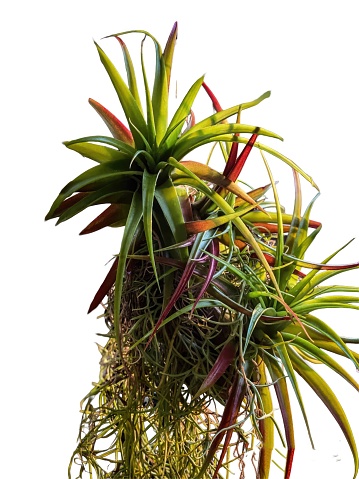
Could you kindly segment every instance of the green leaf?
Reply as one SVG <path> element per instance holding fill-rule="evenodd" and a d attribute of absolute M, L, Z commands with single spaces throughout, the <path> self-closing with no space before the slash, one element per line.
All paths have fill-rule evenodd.
<path fill-rule="evenodd" d="M 118 262 L 115 285 L 114 304 L 114 324 L 115 338 L 118 344 L 119 350 L 121 350 L 120 327 L 119 318 L 120 320 L 120 313 L 122 292 L 125 270 L 127 260 L 127 256 L 140 221 L 143 215 L 141 193 L 137 190 L 133 196 L 124 231 L 120 251 L 118 257 Z"/>
<path fill-rule="evenodd" d="M 136 75 L 132 60 L 130 54 L 126 45 L 123 40 L 119 36 L 115 36 L 116 40 L 120 43 L 122 49 L 124 60 L 127 76 L 128 86 L 129 90 L 133 97 L 139 109 L 143 116 L 142 104 L 141 106 L 141 101 L 138 89 Z"/>
<path fill-rule="evenodd" d="M 183 216 L 178 196 L 175 188 L 170 178 L 167 178 L 165 182 L 158 186 L 155 191 L 155 197 L 171 230 L 176 243 L 183 243 L 187 238 L 186 229 L 185 229 Z M 187 248 L 179 248 L 178 252 L 182 260 L 186 262 L 187 254 Z"/>
<path fill-rule="evenodd" d="M 106 185 L 102 188 L 90 193 L 60 215 L 57 224 L 59 224 L 73 217 L 87 208 L 93 205 L 100 204 L 106 202 L 110 203 L 109 198 L 114 196 L 118 191 L 129 185 L 128 180 L 122 183 L 117 180 Z"/>
<path fill-rule="evenodd" d="M 328 385 L 319 374 L 309 367 L 307 363 L 291 350 L 288 351 L 294 368 L 298 374 L 302 377 L 324 403 L 331 413 L 340 427 L 347 441 L 352 453 L 354 462 L 354 472 L 353 479 L 358 474 L 359 466 L 358 452 L 354 436 L 351 429 L 350 424 L 342 407 L 339 401 L 334 393 Z"/>
<path fill-rule="evenodd" d="M 258 203 L 238 185 L 238 183 L 230 180 L 220 173 L 213 169 L 207 165 L 194 161 L 186 160 L 182 160 L 181 165 L 185 166 L 188 170 L 195 174 L 200 179 L 214 184 L 222 187 L 229 191 L 253 206 L 259 208 Z M 171 175 L 174 179 L 176 176 L 176 171 Z"/>
<path fill-rule="evenodd" d="M 309 247 L 312 241 L 316 235 L 319 231 L 317 230 L 314 232 L 315 234 L 313 238 L 308 242 L 304 242 L 307 238 L 308 231 L 309 225 L 309 217 L 313 206 L 315 201 L 319 196 L 319 192 L 311 201 L 305 211 L 301 219 L 299 224 L 298 229 L 292 248 L 291 255 L 295 256 L 299 258 L 303 258 L 307 248 Z"/>
<path fill-rule="evenodd" d="M 297 300 L 302 299 L 306 295 L 314 288 L 323 282 L 332 277 L 344 271 L 340 268 L 334 269 L 326 271 L 321 271 L 318 269 L 310 271 L 307 275 L 290 290 L 290 294 Z M 322 262 L 322 264 L 327 264 L 330 260 L 347 246 L 352 240 L 333 253 Z"/>
<path fill-rule="evenodd" d="M 167 129 L 170 133 L 164 137 L 164 144 L 161 143 L 159 149 L 159 155 L 161 156 L 165 152 L 171 148 L 176 142 L 181 132 L 186 119 L 190 113 L 193 103 L 203 82 L 203 76 L 193 84 L 183 99 L 180 105 L 174 115 Z"/>
<path fill-rule="evenodd" d="M 154 257 L 153 240 L 153 232 L 152 223 L 153 213 L 152 215 L 154 197 L 158 175 L 159 174 L 152 174 L 145 170 L 144 170 L 142 182 L 142 196 L 143 218 L 144 229 L 147 245 L 148 251 L 155 276 L 158 282 L 157 270 Z"/>
<path fill-rule="evenodd" d="M 301 320 L 306 327 L 307 325 L 316 330 L 328 338 L 332 341 L 343 351 L 344 355 L 350 359 L 359 371 L 359 363 L 345 343 L 337 333 L 326 323 L 313 315 L 308 314 Z"/>
<path fill-rule="evenodd" d="M 168 117 L 168 87 L 166 70 L 166 66 L 159 43 L 152 37 L 154 42 L 156 53 L 155 76 L 152 97 L 152 103 L 154 118 L 156 129 L 156 142 L 158 146 L 160 144 L 166 132 Z"/>
<path fill-rule="evenodd" d="M 341 376 L 359 392 L 359 385 L 345 369 L 330 356 L 320 349 L 317 345 L 316 341 L 312 342 L 289 333 L 283 330 L 282 335 L 284 340 L 290 342 L 290 346 L 295 346 L 306 353 L 315 358 L 325 365 L 333 370 L 337 374 Z"/>
<path fill-rule="evenodd" d="M 246 333 L 245 338 L 245 344 L 244 342 L 242 353 L 244 357 L 246 352 L 249 343 L 252 338 L 252 334 L 255 329 L 256 326 L 261 317 L 268 311 L 268 308 L 263 308 L 261 304 L 258 303 L 254 308 L 252 312 Z"/>
<path fill-rule="evenodd" d="M 318 286 L 309 291 L 306 295 L 299 298 L 294 298 L 292 304 L 293 306 L 302 302 L 300 301 L 305 301 L 311 299 L 317 298 L 317 297 L 325 294 L 334 293 L 359 293 L 359 287 L 340 285 L 329 285 L 327 286 Z M 344 300 L 348 298 L 347 296 L 343 296 Z M 359 301 L 359 297 L 355 297 L 358 301 Z"/>
<path fill-rule="evenodd" d="M 64 145 L 69 148 L 76 144 L 85 143 L 102 143 L 117 148 L 121 152 L 127 153 L 131 157 L 136 153 L 136 149 L 127 143 L 117 139 L 111 137 L 103 136 L 97 135 L 99 136 L 91 136 L 80 138 L 73 140 L 64 142 Z"/>
<path fill-rule="evenodd" d="M 278 230 L 276 248 L 274 269 L 275 269 L 274 273 L 278 284 L 281 284 L 281 273 L 282 257 L 284 249 L 284 243 L 283 224 L 282 211 L 277 190 L 276 185 L 267 161 L 264 156 L 263 152 L 261 151 L 263 161 L 264 161 L 267 171 L 271 183 L 274 196 L 276 210 Z"/>
<path fill-rule="evenodd" d="M 65 146 L 71 150 L 75 151 L 83 156 L 88 158 L 99 163 L 104 163 L 108 161 L 121 160 L 128 160 L 128 153 L 123 152 L 116 149 L 101 145 L 95 144 L 90 142 L 86 142 L 71 144 L 66 143 Z"/>
<path fill-rule="evenodd" d="M 168 163 L 187 174 L 190 178 L 186 179 L 181 179 L 182 183 L 192 186 L 199 190 L 209 198 L 222 210 L 224 214 L 233 214 L 235 212 L 227 202 L 227 201 L 214 191 L 210 189 L 207 185 L 189 170 L 180 163 L 171 157 L 168 161 Z M 269 265 L 258 243 L 243 221 L 240 217 L 235 217 L 232 221 L 233 223 L 238 229 L 243 236 L 246 242 L 251 246 L 261 262 L 273 283 L 273 285 L 281 299 L 282 295 L 272 270 Z"/>
<path fill-rule="evenodd" d="M 111 61 L 99 45 L 95 42 L 100 58 L 112 82 L 120 101 L 131 130 L 136 146 L 143 149 L 143 144 L 142 139 L 138 132 L 139 130 L 146 139 L 148 135 L 147 126 L 140 108 L 136 100 L 119 73 Z"/>
<path fill-rule="evenodd" d="M 177 22 L 175 22 L 168 39 L 163 53 L 163 57 L 165 65 L 167 80 L 167 85 L 169 89 L 170 83 L 172 66 L 173 58 L 174 51 L 177 38 L 178 31 L 178 27 Z"/>
<path fill-rule="evenodd" d="M 238 211 L 232 214 L 223 215 L 216 217 L 209 218 L 205 220 L 200 220 L 188 222 L 186 224 L 186 228 L 187 232 L 191 234 L 195 234 L 213 229 L 223 225 L 231 221 L 236 217 L 241 215 L 242 211 Z"/>
<path fill-rule="evenodd" d="M 359 309 L 359 306 L 351 303 L 355 302 L 359 302 L 359 297 L 353 296 L 329 296 L 327 297 L 322 297 L 308 300 L 304 299 L 300 302 L 294 305 L 291 305 L 291 309 L 298 314 L 307 314 L 311 312 L 319 309 L 346 308 L 355 309 Z"/>
<path fill-rule="evenodd" d="M 294 371 L 289 354 L 289 346 L 288 349 L 280 332 L 279 331 L 273 340 L 273 346 L 279 354 L 281 361 L 291 383 L 301 410 L 304 421 L 305 422 L 308 434 L 312 447 L 314 448 L 313 440 L 310 429 L 309 423 L 305 409 L 303 400 L 300 392 L 299 387 Z"/>
<path fill-rule="evenodd" d="M 294 169 L 292 169 L 294 178 L 294 189 L 295 193 L 293 210 L 292 219 L 290 222 L 290 229 L 287 236 L 285 243 L 287 251 L 291 254 L 293 246 L 299 226 L 301 216 L 302 206 L 302 194 L 300 182 L 300 178 L 298 172 Z"/>
<path fill-rule="evenodd" d="M 272 148 L 262 144 L 263 143 L 255 142 L 254 146 L 280 159 L 289 166 L 300 174 L 315 188 L 319 191 L 319 188 L 312 178 L 307 174 L 297 165 L 291 160 L 287 157 Z M 240 143 L 247 143 L 248 139 L 240 137 L 236 137 L 231 141 L 236 141 Z"/>
<path fill-rule="evenodd" d="M 260 397 L 260 406 L 262 414 L 258 419 L 262 442 L 259 455 L 258 467 L 259 479 L 269 479 L 270 468 L 271 464 L 272 453 L 274 446 L 274 421 L 272 416 L 274 412 L 270 389 L 267 381 L 265 363 L 258 357 L 259 379 L 259 383 L 260 387 L 258 389 Z"/>
<path fill-rule="evenodd" d="M 192 127 L 192 131 L 200 130 L 200 129 L 220 123 L 232 116 L 238 114 L 238 111 L 242 111 L 255 106 L 262 102 L 265 99 L 270 97 L 271 92 L 267 91 L 255 100 L 236 105 L 227 109 L 222 110 L 212 115 L 197 123 Z"/>
<path fill-rule="evenodd" d="M 336 345 L 333 341 L 328 341 L 328 338 L 327 338 L 323 336 L 322 338 L 318 339 L 314 339 L 314 342 L 317 347 L 325 350 L 342 356 L 347 358 L 347 356 L 343 351 L 343 350 Z M 354 344 L 358 344 L 359 342 L 359 338 L 342 338 L 346 344 L 349 343 L 353 342 Z M 359 353 L 356 352 L 348 348 L 351 354 L 355 359 L 359 364 Z M 312 333 L 311 336 L 312 338 Z"/>
<path fill-rule="evenodd" d="M 122 161 L 115 161 L 98 165 L 86 171 L 67 184 L 62 190 L 54 202 L 45 218 L 47 220 L 53 218 L 56 211 L 63 201 L 75 192 L 79 191 L 88 186 L 91 185 L 93 189 L 98 189 L 113 181 L 121 179 L 123 177 L 132 177 L 143 174 L 141 172 L 129 171 L 121 171 L 121 167 L 125 166 Z"/>
<path fill-rule="evenodd" d="M 254 133 L 275 138 L 282 140 L 280 136 L 268 130 L 250 125 L 229 123 L 231 124 L 221 124 L 205 127 L 199 130 L 189 129 L 185 134 L 180 137 L 176 143 L 172 153 L 172 156 L 179 160 L 183 158 L 187 154 L 194 149 L 207 143 L 219 140 L 233 142 L 233 134 L 238 133 L 248 133 L 252 134 Z"/>
<path fill-rule="evenodd" d="M 157 145 L 160 143 L 166 131 L 168 108 L 168 89 L 166 64 L 162 52 L 160 45 L 154 36 L 148 32 L 143 30 L 131 30 L 112 35 L 110 36 L 117 36 L 132 33 L 142 33 L 147 37 L 151 38 L 154 44 L 156 56 L 155 67 L 155 76 L 153 85 L 152 100 L 152 107 L 155 125 Z M 146 138 L 149 136 L 132 120 L 133 122 Z"/>

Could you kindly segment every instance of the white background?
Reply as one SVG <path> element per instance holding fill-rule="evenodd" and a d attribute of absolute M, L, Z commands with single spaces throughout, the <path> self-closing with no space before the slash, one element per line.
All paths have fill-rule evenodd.
<path fill-rule="evenodd" d="M 314 177 L 322 193 L 314 208 L 312 217 L 323 222 L 323 229 L 307 258 L 320 261 L 359 233 L 357 194 L 359 152 L 357 147 L 359 95 L 358 51 L 359 39 L 357 4 L 353 1 L 332 2 L 238 1 L 160 1 L 64 0 L 56 2 L 9 2 L 2 8 L 1 29 L 1 290 L 2 294 L 1 359 L 1 477 L 12 478 L 62 479 L 66 477 L 68 459 L 75 445 L 79 420 L 79 402 L 97 379 L 99 355 L 96 346 L 96 333 L 104 329 L 97 312 L 86 316 L 88 305 L 107 271 L 106 263 L 119 249 L 119 231 L 105 231 L 79 238 L 78 233 L 94 215 L 85 215 L 55 228 L 53 222 L 44 224 L 43 217 L 62 186 L 92 163 L 66 150 L 61 141 L 91 134 L 107 134 L 106 128 L 86 101 L 91 96 L 118 114 L 118 103 L 97 56 L 92 40 L 127 29 L 145 29 L 154 34 L 163 45 L 175 20 L 180 21 L 174 73 L 180 98 L 200 75 L 206 72 L 206 80 L 225 107 L 255 98 L 270 88 L 273 96 L 251 112 L 245 113 L 243 121 L 255 123 L 281 134 L 285 141 L 276 147 Z M 298 417 L 297 447 L 292 478 L 351 478 L 353 469 L 350 452 L 339 429 L 312 393 L 303 387 L 317 450 L 311 452 L 299 412 Z M 343 380 L 327 375 L 328 379 L 346 408 L 355 433 L 359 440 L 358 396 Z M 359 336 L 359 312 L 336 310 L 335 314 L 323 315 L 343 335 Z M 269 158 L 284 203 L 291 206 L 291 171 L 279 167 L 279 160 Z M 263 168 L 258 157 L 254 157 L 252 165 L 247 165 L 242 175 L 256 186 L 262 184 L 259 170 Z M 359 260 L 358 240 L 335 260 L 340 263 Z M 359 271 L 344 274 L 339 282 L 359 285 Z M 121 52 L 107 40 L 101 46 L 111 49 L 121 60 Z M 308 201 L 316 192 L 303 183 Z M 359 379 L 352 364 L 345 363 L 354 376 Z M 273 467 L 273 478 L 278 477 Z"/>

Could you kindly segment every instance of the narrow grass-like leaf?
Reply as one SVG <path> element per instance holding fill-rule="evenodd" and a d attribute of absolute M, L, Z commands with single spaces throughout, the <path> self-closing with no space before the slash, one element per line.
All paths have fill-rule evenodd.
<path fill-rule="evenodd" d="M 247 375 L 240 376 L 237 372 L 231 389 L 230 394 L 223 413 L 221 422 L 219 426 L 217 435 L 212 443 L 208 453 L 209 458 L 211 458 L 213 450 L 214 452 L 216 447 L 218 449 L 219 442 L 225 433 L 225 438 L 220 456 L 212 479 L 216 479 L 221 468 L 233 434 L 233 427 L 237 419 L 240 409 L 245 397 L 247 388 L 248 387 L 246 381 Z M 226 409 L 229 405 L 228 417 Z"/>
<path fill-rule="evenodd" d="M 206 233 L 198 234 L 192 247 L 190 255 L 183 272 L 171 298 L 164 307 L 149 339 L 146 345 L 147 348 L 159 328 L 185 290 L 196 266 L 196 262 L 201 258 L 203 250 L 207 249 L 208 243 L 212 240 L 211 236 Z M 192 309 L 196 307 L 195 304 Z"/>
<path fill-rule="evenodd" d="M 89 195 L 89 192 L 80 192 L 74 194 L 68 198 L 63 201 L 62 202 L 52 214 L 52 218 L 58 217 L 70 208 L 76 204 L 84 198 Z"/>
<path fill-rule="evenodd" d="M 270 211 L 263 212 L 259 211 L 252 211 L 246 214 L 245 220 L 249 223 L 264 222 L 269 222 L 277 224 L 277 213 Z M 285 224 L 291 224 L 293 217 L 294 216 L 290 214 L 282 213 L 282 222 Z M 316 228 L 321 224 L 315 221 L 310 221 L 309 227 Z"/>

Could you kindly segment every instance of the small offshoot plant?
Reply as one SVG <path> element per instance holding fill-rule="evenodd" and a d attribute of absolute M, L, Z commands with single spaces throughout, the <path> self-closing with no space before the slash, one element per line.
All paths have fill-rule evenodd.
<path fill-rule="evenodd" d="M 84 398 L 78 443 L 70 462 L 68 477 L 143 479 L 209 479 L 229 477 L 234 469 L 244 478 L 244 455 L 254 445 L 260 451 L 254 465 L 258 479 L 269 478 L 275 439 L 283 442 L 287 448 L 282 477 L 289 479 L 295 450 L 294 427 L 289 389 L 293 390 L 312 441 L 305 405 L 298 382 L 298 375 L 312 388 L 340 426 L 354 459 L 353 477 L 358 474 L 358 452 L 350 423 L 334 392 L 318 372 L 317 364 L 326 365 L 359 392 L 359 384 L 335 356 L 345 357 L 354 371 L 359 368 L 359 356 L 349 345 L 359 341 L 341 336 L 316 314 L 323 308 L 359 308 L 359 287 L 332 285 L 327 281 L 346 270 L 357 268 L 359 263 L 336 266 L 331 261 L 342 248 L 317 263 L 305 259 L 306 252 L 321 230 L 321 223 L 310 219 L 315 198 L 303 208 L 300 177 L 317 189 L 315 182 L 287 157 L 261 142 L 266 136 L 281 140 L 280 136 L 264 128 L 241 123 L 246 111 L 269 97 L 269 91 L 254 100 L 223 109 L 202 76 L 193 83 L 169 121 L 168 116 L 169 90 L 177 27 L 175 23 L 164 49 L 150 33 L 141 30 L 120 32 L 106 37 L 122 50 L 126 74 L 125 79 L 100 46 L 96 44 L 100 59 L 118 96 L 124 114 L 121 120 L 95 100 L 88 100 L 111 132 L 65 142 L 66 147 L 97 163 L 63 187 L 45 218 L 62 223 L 94 205 L 105 205 L 103 210 L 80 234 L 89 234 L 106 227 L 122 228 L 123 235 L 108 272 L 93 299 L 89 311 L 103 305 L 101 314 L 107 327 L 101 352 L 99 379 Z M 276 184 L 265 156 L 270 155 L 287 165 L 295 199 L 288 214 L 280 201 Z M 254 150 L 260 151 L 268 177 L 267 184 L 248 186 L 241 177 L 243 167 Z M 191 108 L 200 90 L 204 89 L 214 110 L 212 115 L 197 121 Z M 124 38 L 129 34 L 140 34 L 139 66 L 136 70 Z M 151 82 L 146 74 L 144 44 L 153 43 L 154 70 Z M 223 172 L 213 168 L 210 162 L 215 147 L 223 158 Z"/>

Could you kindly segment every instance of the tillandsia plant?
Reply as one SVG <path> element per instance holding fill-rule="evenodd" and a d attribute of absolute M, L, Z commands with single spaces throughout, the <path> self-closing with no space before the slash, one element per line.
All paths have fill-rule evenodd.
<path fill-rule="evenodd" d="M 105 227 L 124 227 L 120 248 L 90 307 L 91 312 L 102 304 L 104 321 L 108 328 L 105 345 L 99 347 L 101 355 L 99 379 L 82 402 L 82 417 L 77 447 L 70 462 L 69 475 L 75 470 L 76 477 L 166 479 L 225 478 L 237 467 L 244 478 L 244 455 L 254 444 L 259 450 L 258 461 L 254 462 L 258 479 L 269 478 L 276 429 L 285 431 L 279 436 L 288 449 L 282 477 L 290 477 L 295 446 L 289 387 L 293 388 L 312 440 L 308 421 L 297 379 L 300 375 L 321 399 L 339 425 L 350 447 L 354 461 L 354 478 L 358 472 L 358 452 L 348 418 L 333 391 L 317 371 L 315 365 L 324 363 L 359 392 L 359 384 L 335 359 L 335 355 L 346 357 L 358 370 L 359 354 L 348 347 L 359 340 L 342 337 L 314 313 L 323 308 L 359 308 L 359 287 L 328 285 L 328 280 L 343 271 L 358 267 L 359 263 L 333 266 L 331 260 L 340 250 L 316 264 L 303 258 L 322 227 L 310 218 L 313 201 L 303 210 L 300 176 L 317 188 L 313 180 L 288 158 L 258 141 L 259 136 L 281 139 L 278 135 L 263 128 L 242 123 L 242 113 L 269 97 L 269 91 L 253 101 L 222 109 L 216 97 L 201 77 L 193 83 L 172 117 L 168 122 L 169 85 L 177 31 L 175 23 L 164 49 L 151 34 L 138 30 L 109 36 L 122 49 L 127 75 L 126 81 L 102 49 L 96 44 L 100 58 L 117 93 L 127 126 L 97 101 L 90 99 L 90 104 L 103 119 L 113 136 L 91 136 L 65 142 L 66 147 L 98 163 L 64 186 L 45 219 L 58 218 L 58 225 L 94 205 L 108 205 L 80 234 L 89 234 Z M 276 185 L 266 158 L 266 153 L 287 164 L 293 179 L 295 198 L 292 213 L 286 213 L 279 199 Z M 250 188 L 241 179 L 241 170 L 254 149 L 261 152 L 269 183 Z M 141 33 L 140 63 L 141 89 L 129 51 L 123 39 L 129 33 Z M 205 90 L 214 109 L 213 114 L 196 123 L 192 106 L 201 88 Z M 225 160 L 223 172 L 210 167 L 211 153 L 203 158 L 201 146 L 210 144 L 216 147 Z M 153 42 L 155 63 L 153 79 L 150 83 L 145 70 L 144 41 Z M 278 403 L 278 413 L 274 414 L 273 399 Z M 265 198 L 269 189 L 273 200 Z"/>

